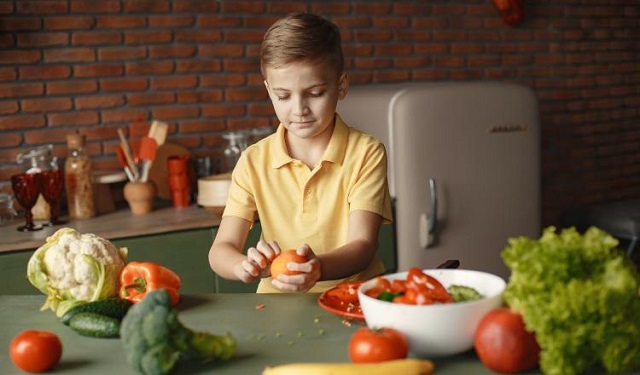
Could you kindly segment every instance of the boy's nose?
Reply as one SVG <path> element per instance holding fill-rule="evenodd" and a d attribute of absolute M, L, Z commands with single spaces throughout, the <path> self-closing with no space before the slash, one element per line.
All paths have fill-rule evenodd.
<path fill-rule="evenodd" d="M 295 100 L 295 102 L 293 108 L 293 113 L 294 115 L 303 116 L 309 113 L 309 108 L 307 102 L 303 99 L 302 98 Z"/>

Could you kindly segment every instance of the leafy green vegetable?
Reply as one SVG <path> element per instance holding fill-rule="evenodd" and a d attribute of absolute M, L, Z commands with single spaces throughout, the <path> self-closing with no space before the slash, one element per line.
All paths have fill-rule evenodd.
<path fill-rule="evenodd" d="M 385 301 L 392 302 L 395 298 L 404 294 L 405 293 L 395 293 L 388 291 L 382 291 L 377 297 L 377 299 Z"/>
<path fill-rule="evenodd" d="M 574 228 L 563 229 L 558 235 L 554 227 L 545 229 L 541 238 L 536 241 L 525 237 L 509 239 L 509 244 L 502 252 L 502 258 L 512 273 L 504 294 L 505 302 L 522 315 L 528 329 L 534 331 L 538 342 L 542 348 L 540 366 L 544 373 L 568 375 L 581 373 L 587 370 L 600 367 L 609 372 L 623 372 L 640 368 L 640 277 L 636 268 L 618 247 L 618 241 L 606 232 L 594 227 L 589 229 L 582 235 Z"/>
<path fill-rule="evenodd" d="M 182 325 L 178 318 L 178 311 L 172 308 L 170 298 L 166 290 L 159 289 L 148 292 L 142 301 L 137 303 L 131 307 L 123 319 L 120 332 L 127 361 L 131 368 L 142 374 L 151 375 L 162 375 L 169 374 L 180 361 L 194 360 L 205 361 L 217 359 L 228 360 L 236 353 L 236 342 L 230 333 L 220 336 L 205 332 L 196 332 Z"/>

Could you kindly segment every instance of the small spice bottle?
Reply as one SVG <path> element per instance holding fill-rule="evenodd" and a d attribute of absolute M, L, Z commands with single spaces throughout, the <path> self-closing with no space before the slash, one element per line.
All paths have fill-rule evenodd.
<path fill-rule="evenodd" d="M 93 194 L 91 161 L 84 151 L 85 141 L 85 137 L 77 133 L 67 135 L 67 140 L 68 152 L 65 164 L 65 185 L 67 193 L 67 200 L 70 219 L 84 219 L 94 217 L 96 213 Z"/>

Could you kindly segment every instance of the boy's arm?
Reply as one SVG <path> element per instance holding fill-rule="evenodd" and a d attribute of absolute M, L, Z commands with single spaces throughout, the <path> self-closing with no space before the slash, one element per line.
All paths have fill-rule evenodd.
<path fill-rule="evenodd" d="M 222 219 L 208 256 L 210 266 L 214 272 L 226 279 L 238 280 L 239 279 L 234 273 L 234 267 L 247 258 L 242 251 L 252 224 L 248 221 L 239 217 L 225 216 Z"/>
<path fill-rule="evenodd" d="M 357 273 L 363 270 L 370 264 L 376 253 L 378 245 L 378 238 L 379 230 L 382 220 L 381 216 L 372 212 L 363 210 L 355 210 L 350 213 L 349 220 L 346 244 L 326 254 L 318 255 L 321 265 L 321 280 L 332 280 L 347 277 Z"/>

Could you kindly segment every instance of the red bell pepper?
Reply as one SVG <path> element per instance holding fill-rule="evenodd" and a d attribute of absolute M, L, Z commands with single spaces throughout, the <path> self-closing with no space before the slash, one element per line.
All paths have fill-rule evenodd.
<path fill-rule="evenodd" d="M 179 289 L 181 285 L 180 277 L 173 271 L 154 262 L 138 262 L 132 261 L 125 266 L 120 275 L 120 297 L 136 303 L 142 300 L 149 291 L 160 289 L 164 289 L 168 292 L 172 305 L 176 305 L 179 301 Z"/>

